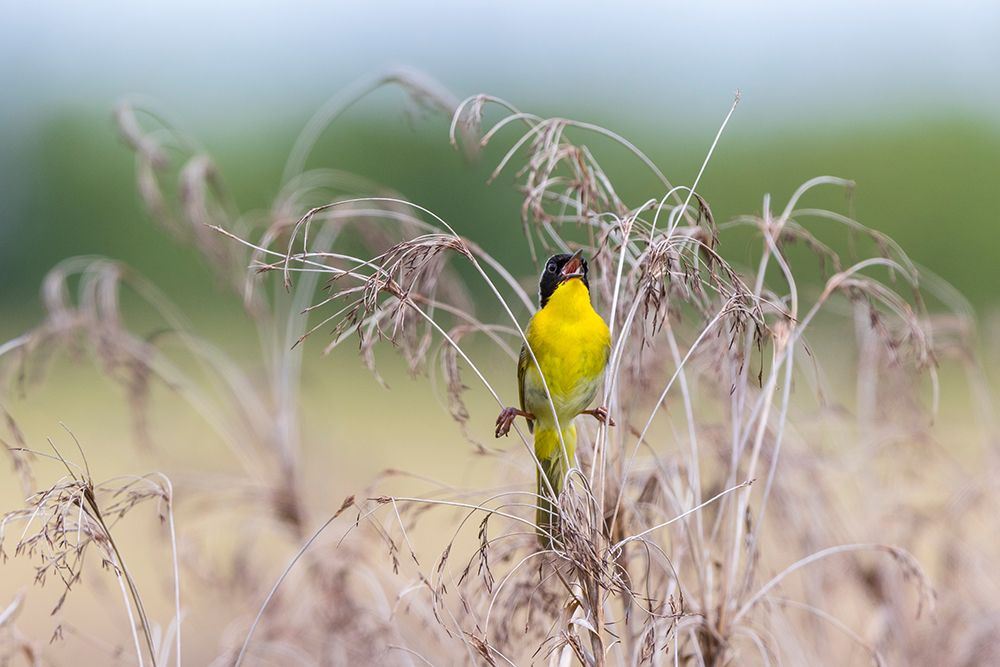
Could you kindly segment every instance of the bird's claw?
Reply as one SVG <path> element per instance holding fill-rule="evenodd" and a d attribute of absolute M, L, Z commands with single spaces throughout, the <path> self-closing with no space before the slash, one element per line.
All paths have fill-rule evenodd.
<path fill-rule="evenodd" d="M 495 437 L 507 436 L 512 425 L 516 417 L 521 416 L 528 420 L 529 422 L 535 419 L 533 414 L 517 408 L 507 407 L 501 411 L 496 421 Z"/>
<path fill-rule="evenodd" d="M 608 409 L 601 405 L 600 407 L 587 411 L 587 414 L 591 415 L 601 423 L 610 426 L 615 426 L 616 422 L 609 415 Z"/>
<path fill-rule="evenodd" d="M 515 418 L 518 416 L 518 410 L 514 408 L 509 407 L 503 409 L 497 418 L 496 422 L 495 437 L 497 438 L 508 435 Z"/>

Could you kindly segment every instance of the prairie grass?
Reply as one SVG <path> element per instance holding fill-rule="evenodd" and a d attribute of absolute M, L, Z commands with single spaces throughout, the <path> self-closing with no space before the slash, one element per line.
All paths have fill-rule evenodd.
<path fill-rule="evenodd" d="M 399 69 L 361 82 L 333 99 L 310 121 L 290 153 L 279 194 L 267 212 L 241 212 L 200 144 L 150 107 L 126 100 L 114 112 L 121 134 L 135 155 L 138 193 L 153 221 L 199 253 L 253 322 L 261 354 L 251 365 L 227 354 L 225 341 L 201 338 L 160 288 L 132 268 L 102 257 L 71 258 L 53 269 L 43 287 L 47 319 L 0 349 L 7 387 L 24 387 L 59 350 L 90 358 L 127 391 L 137 444 L 157 460 L 147 411 L 153 384 L 166 386 L 230 453 L 231 469 L 174 485 L 160 472 L 94 483 L 84 451 L 29 444 L 9 414 L 4 441 L 27 501 L 3 516 L 0 546 L 35 561 L 39 582 L 56 573 L 66 594 L 80 585 L 84 554 L 94 550 L 120 586 L 130 625 L 108 643 L 132 646 L 115 660 L 160 666 L 192 659 L 182 643 L 186 585 L 214 591 L 232 617 L 212 664 L 545 664 L 556 665 L 987 664 L 1000 658 L 995 544 L 996 462 L 993 399 L 981 365 L 975 315 L 959 293 L 912 261 L 894 241 L 846 213 L 809 206 L 814 189 L 854 187 L 847 179 L 812 177 L 783 203 L 764 195 L 760 213 L 717 222 L 697 187 L 739 99 L 721 120 L 694 183 L 676 186 L 639 148 L 610 130 L 565 118 L 542 118 L 486 94 L 459 100 L 423 74 Z M 590 261 L 592 298 L 612 330 L 612 356 L 600 400 L 617 424 L 612 428 L 580 420 L 580 449 L 557 498 L 534 494 L 535 460 L 529 434 L 516 427 L 511 448 L 491 442 L 492 419 L 480 419 L 484 404 L 513 405 L 513 370 L 535 302 L 533 276 L 518 276 L 432 211 L 381 184 L 329 168 L 307 168 L 312 147 L 330 123 L 373 90 L 397 85 L 415 104 L 450 118 L 450 142 L 470 160 L 501 151 L 491 181 L 507 177 L 523 195 L 520 220 L 510 224 L 532 258 L 583 248 Z M 349 343 L 375 377 L 387 349 L 443 396 L 445 411 L 470 444 L 467 456 L 489 461 L 497 476 L 489 487 L 470 488 L 393 469 L 355 488 L 313 493 L 303 482 L 314 446 L 301 435 L 304 341 L 318 337 L 326 353 Z M 176 603 L 172 619 L 152 619 L 116 545 L 113 519 L 154 500 L 171 537 Z M 966 461 L 938 439 L 939 371 L 963 373 L 965 382 L 946 384 L 975 407 L 981 437 Z M 184 517 L 217 513 L 237 537 L 223 568 L 211 572 L 179 556 L 177 544 L 193 538 Z M 659 186 L 637 201 L 626 201 L 595 147 L 613 144 L 646 169 Z M 17 629 L 20 597 L 0 614 L 0 657 L 42 663 L 48 648 Z M 126 290 L 162 323 L 151 334 L 135 331 L 121 311 Z M 727 262 L 726 240 L 753 236 L 754 262 L 747 266 Z M 66 474 L 45 484 L 33 476 L 33 455 L 57 458 Z M 556 514 L 546 541 L 537 540 L 534 509 L 545 500 Z M 371 414 L 392 415 L 392 390 L 371 400 Z M 285 562 L 268 559 L 267 545 L 277 539 L 295 555 Z M 415 430 L 407 447 L 432 447 L 436 435 Z M 848 239 L 849 254 L 834 252 L 830 237 Z M 336 442 L 344 451 L 365 443 Z"/>

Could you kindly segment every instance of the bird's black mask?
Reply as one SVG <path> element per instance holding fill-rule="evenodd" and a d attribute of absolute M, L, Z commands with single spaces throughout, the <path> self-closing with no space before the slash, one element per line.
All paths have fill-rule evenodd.
<path fill-rule="evenodd" d="M 572 254 L 558 254 L 549 258 L 542 271 L 539 284 L 539 295 L 540 307 L 544 307 L 560 283 L 575 277 L 580 277 L 589 291 L 588 272 L 588 263 L 582 256 L 582 251 Z"/>

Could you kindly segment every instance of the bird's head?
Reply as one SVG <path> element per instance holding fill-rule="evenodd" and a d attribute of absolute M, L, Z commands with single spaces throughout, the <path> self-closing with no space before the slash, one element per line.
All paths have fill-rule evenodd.
<path fill-rule="evenodd" d="M 580 279 L 589 291 L 588 272 L 588 263 L 582 256 L 583 251 L 579 250 L 572 254 L 560 254 L 554 255 L 548 259 L 541 273 L 539 285 L 539 293 L 540 307 L 544 307 L 552 295 L 559 286 L 573 279 Z"/>

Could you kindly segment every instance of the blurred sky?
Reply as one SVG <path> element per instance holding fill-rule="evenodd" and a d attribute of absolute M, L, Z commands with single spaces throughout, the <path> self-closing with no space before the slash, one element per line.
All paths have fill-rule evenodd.
<path fill-rule="evenodd" d="M 111 1 L 95 3 L 5 1 L 0 12 L 0 67 L 4 122 L 30 123 L 45 108 L 82 100 L 104 105 L 126 92 L 143 92 L 169 101 L 171 107 L 193 120 L 231 122 L 303 108 L 363 74 L 388 64 L 403 63 L 423 68 L 462 92 L 488 90 L 532 103 L 586 105 L 621 113 L 626 119 L 655 124 L 659 113 L 720 116 L 737 87 L 745 93 L 741 115 L 758 122 L 787 123 L 812 115 L 847 120 L 876 112 L 906 113 L 916 107 L 958 108 L 992 118 L 1000 111 L 1000 4 L 994 1 L 914 2 L 648 2 L 582 3 L 570 0 L 492 3 L 471 1 L 319 3 L 175 0 L 171 2 Z"/>

